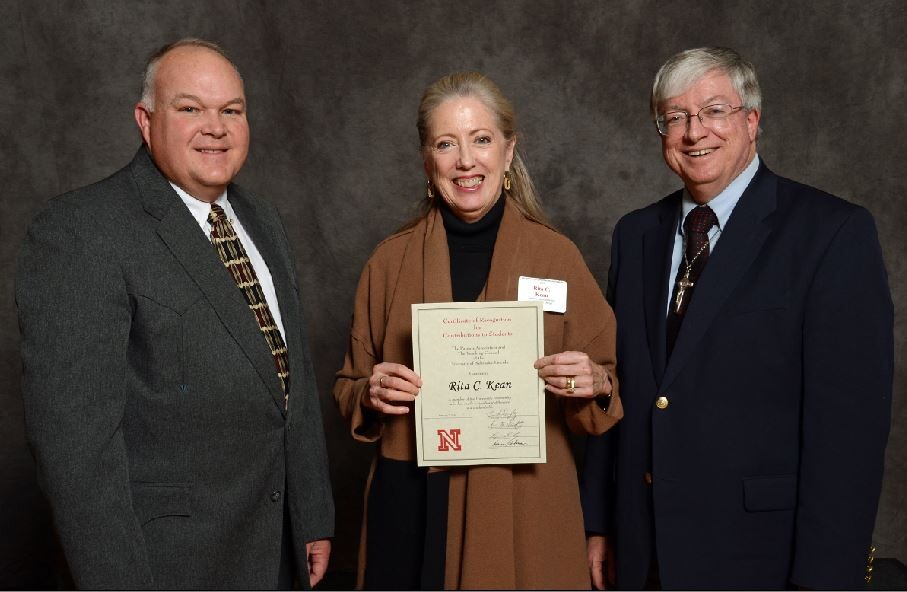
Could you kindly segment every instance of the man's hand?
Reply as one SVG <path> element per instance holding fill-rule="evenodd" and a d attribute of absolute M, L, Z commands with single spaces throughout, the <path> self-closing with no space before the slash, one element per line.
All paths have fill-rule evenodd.
<path fill-rule="evenodd" d="M 613 549 L 608 543 L 606 537 L 598 535 L 590 535 L 587 540 L 587 559 L 593 587 L 598 590 L 607 590 L 609 585 L 614 585 L 615 581 L 615 566 Z"/>
<path fill-rule="evenodd" d="M 328 565 L 331 549 L 331 543 L 329 539 L 316 540 L 306 544 L 309 580 L 310 587 L 314 588 L 314 586 L 320 582 L 324 575 Z"/>

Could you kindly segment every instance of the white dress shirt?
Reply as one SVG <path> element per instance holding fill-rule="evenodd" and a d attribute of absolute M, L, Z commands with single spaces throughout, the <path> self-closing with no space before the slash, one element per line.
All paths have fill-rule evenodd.
<path fill-rule="evenodd" d="M 251 238 L 245 230 L 241 222 L 236 216 L 229 202 L 226 191 L 213 202 L 222 207 L 246 251 L 264 294 L 267 303 L 275 322 L 286 342 L 285 333 L 278 302 L 271 275 L 268 267 Z M 171 182 L 171 185 L 185 204 L 207 238 L 211 241 L 211 227 L 208 217 L 211 210 L 211 204 L 194 198 L 179 187 Z"/>

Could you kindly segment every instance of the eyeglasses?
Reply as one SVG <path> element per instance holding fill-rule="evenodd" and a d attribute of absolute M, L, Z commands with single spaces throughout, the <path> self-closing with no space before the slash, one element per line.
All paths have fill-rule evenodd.
<path fill-rule="evenodd" d="M 732 114 L 744 108 L 743 106 L 733 107 L 728 104 L 714 104 L 703 107 L 695 115 L 703 126 L 711 130 L 720 129 Z M 658 132 L 663 136 L 678 134 L 686 130 L 691 118 L 691 113 L 680 110 L 667 112 L 657 117 L 655 121 Z"/>

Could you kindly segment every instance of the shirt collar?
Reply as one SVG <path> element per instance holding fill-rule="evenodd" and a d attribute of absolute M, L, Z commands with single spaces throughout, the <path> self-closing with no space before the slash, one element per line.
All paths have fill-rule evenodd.
<path fill-rule="evenodd" d="M 738 201 L 758 170 L 760 160 L 757 154 L 743 171 L 721 192 L 706 204 L 713 210 L 718 220 L 718 228 L 723 229 Z M 686 188 L 683 193 L 681 220 L 685 220 L 688 213 L 698 205 L 692 200 Z M 682 222 L 679 226 L 679 232 L 683 235 L 683 225 Z"/>
<path fill-rule="evenodd" d="M 169 183 L 179 196 L 199 225 L 203 228 L 208 224 L 208 216 L 211 210 L 211 204 L 195 198 L 173 183 Z M 236 219 L 228 199 L 226 190 L 212 203 L 216 203 L 223 208 L 228 218 Z"/>

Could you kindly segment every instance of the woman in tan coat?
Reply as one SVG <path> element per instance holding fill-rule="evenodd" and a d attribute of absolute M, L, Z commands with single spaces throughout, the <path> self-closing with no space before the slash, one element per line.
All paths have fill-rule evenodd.
<path fill-rule="evenodd" d="M 378 454 L 370 475 L 360 553 L 359 586 L 367 589 L 590 588 L 578 488 L 568 431 L 598 435 L 613 426 L 623 413 L 614 385 L 615 324 L 613 314 L 574 244 L 546 223 L 531 180 L 516 149 L 515 118 L 510 104 L 491 81 L 477 73 L 455 73 L 428 86 L 420 104 L 418 126 L 428 183 L 422 216 L 378 245 L 363 271 L 357 291 L 349 349 L 334 386 L 335 398 L 357 441 L 378 442 Z M 495 465 L 423 469 L 416 465 L 415 429 L 411 411 L 422 380 L 412 370 L 411 303 L 516 300 L 519 276 L 561 280 L 567 283 L 566 312 L 544 312 L 545 355 L 534 364 L 546 386 L 546 464 Z"/>

